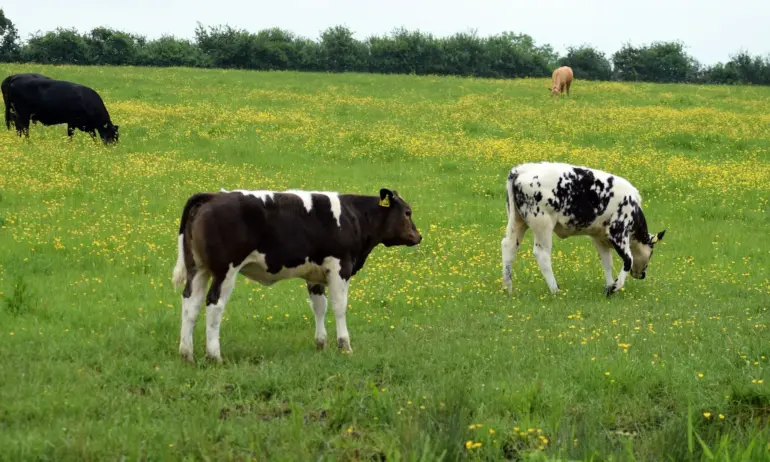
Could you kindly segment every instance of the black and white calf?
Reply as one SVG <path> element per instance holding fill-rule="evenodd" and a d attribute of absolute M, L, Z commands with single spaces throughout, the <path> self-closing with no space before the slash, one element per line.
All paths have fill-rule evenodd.
<path fill-rule="evenodd" d="M 609 296 L 623 287 L 628 274 L 637 279 L 644 279 L 656 243 L 663 238 L 665 231 L 650 235 L 641 205 L 642 201 L 638 190 L 625 179 L 599 170 L 567 164 L 542 162 L 522 164 L 511 168 L 506 185 L 506 204 L 508 219 L 506 234 L 501 243 L 504 287 L 512 294 L 512 265 L 526 229 L 532 228 L 534 236 L 534 255 L 551 292 L 558 293 L 559 289 L 551 268 L 552 233 L 563 239 L 574 235 L 586 235 L 592 238 L 605 273 L 605 294 Z M 623 261 L 623 269 L 613 281 L 611 251 L 613 247 Z"/>
<path fill-rule="evenodd" d="M 325 290 L 328 285 L 336 323 L 338 345 L 343 351 L 352 352 L 346 322 L 349 279 L 362 268 L 368 256 L 376 246 L 418 245 L 422 238 L 411 218 L 411 207 L 394 191 L 381 188 L 379 196 L 373 196 L 294 190 L 281 192 L 236 190 L 231 192 L 197 193 L 189 197 L 182 214 L 178 240 L 178 257 L 172 278 L 175 287 L 184 285 L 179 353 L 186 360 L 193 361 L 193 331 L 200 308 L 206 302 L 206 355 L 217 361 L 221 361 L 219 338 L 220 325 L 226 303 L 231 295 L 238 273 L 265 286 L 289 278 L 305 279 L 316 323 L 315 337 L 318 348 L 325 347 L 327 337 L 324 320 L 327 307 Z M 214 279 L 207 293 L 206 287 L 210 279 Z"/>

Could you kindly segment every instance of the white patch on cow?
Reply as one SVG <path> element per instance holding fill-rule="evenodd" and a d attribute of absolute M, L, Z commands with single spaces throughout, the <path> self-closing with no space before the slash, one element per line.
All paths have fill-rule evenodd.
<path fill-rule="evenodd" d="M 275 193 L 288 194 L 292 194 L 297 196 L 301 199 L 308 214 L 313 209 L 312 195 L 314 194 L 326 196 L 329 200 L 332 214 L 337 222 L 338 227 L 341 227 L 341 216 L 342 210 L 341 203 L 338 192 L 328 191 L 313 191 L 293 189 L 283 191 L 257 190 L 252 191 L 239 189 L 230 191 L 221 188 L 221 192 L 225 193 L 234 192 L 238 192 L 245 195 L 250 195 L 259 198 L 265 203 L 267 198 L 274 199 Z"/>
<path fill-rule="evenodd" d="M 185 284 L 187 275 L 186 274 L 186 267 L 184 259 L 184 235 L 179 233 L 178 240 L 178 257 L 173 271 L 172 278 L 172 282 L 175 288 L 177 288 Z"/>
<path fill-rule="evenodd" d="M 234 192 L 240 193 L 244 195 L 249 195 L 255 197 L 259 199 L 264 203 L 266 203 L 266 199 L 269 198 L 272 200 L 274 200 L 275 191 L 267 190 L 244 190 L 240 189 L 229 191 L 224 190 L 226 189 L 221 189 L 221 192 L 227 193 L 230 192 L 236 193 Z"/>
<path fill-rule="evenodd" d="M 323 266 L 310 262 L 308 257 L 305 258 L 305 262 L 298 266 L 289 268 L 284 267 L 277 273 L 271 273 L 267 271 L 266 255 L 254 250 L 240 265 L 240 273 L 246 277 L 263 285 L 268 286 L 285 279 L 296 278 L 300 278 L 310 282 L 325 284 L 326 280 L 326 271 Z"/>
<path fill-rule="evenodd" d="M 294 194 L 300 197 L 307 212 L 311 211 L 313 206 L 312 201 L 312 195 L 314 194 L 326 196 L 329 200 L 331 205 L 331 211 L 339 227 L 341 227 L 341 204 L 338 192 L 322 191 L 309 191 L 292 189 L 283 192 Z"/>

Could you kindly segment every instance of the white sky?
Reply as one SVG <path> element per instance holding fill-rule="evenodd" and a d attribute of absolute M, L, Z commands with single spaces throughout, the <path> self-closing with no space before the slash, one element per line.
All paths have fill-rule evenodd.
<path fill-rule="evenodd" d="M 23 40 L 36 31 L 48 31 L 58 27 L 74 27 L 83 33 L 97 26 L 106 26 L 155 38 L 163 34 L 193 38 L 197 20 L 205 26 L 224 24 L 253 31 L 276 26 L 315 40 L 323 29 L 337 24 L 346 25 L 361 39 L 373 34 L 384 34 L 399 26 L 443 36 L 474 29 L 482 36 L 508 31 L 530 34 L 538 45 L 549 43 L 562 53 L 568 45 L 590 44 L 610 55 L 627 42 L 638 45 L 656 41 L 681 40 L 687 47 L 687 51 L 703 64 L 728 61 L 729 55 L 742 49 L 754 55 L 767 56 L 770 52 L 770 0 L 645 0 L 620 0 L 264 0 L 80 0 L 74 3 L 60 0 L 36 0 L 31 3 L 16 1 L 1 6 L 18 29 Z"/>

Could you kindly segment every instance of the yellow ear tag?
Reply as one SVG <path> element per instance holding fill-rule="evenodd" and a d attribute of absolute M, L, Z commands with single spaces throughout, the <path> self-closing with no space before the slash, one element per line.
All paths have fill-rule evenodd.
<path fill-rule="evenodd" d="M 658 236 L 656 235 L 651 239 L 651 243 L 654 244 L 658 242 Z"/>
<path fill-rule="evenodd" d="M 380 200 L 379 205 L 383 207 L 388 207 L 390 206 L 389 197 L 386 196 L 385 198 Z"/>

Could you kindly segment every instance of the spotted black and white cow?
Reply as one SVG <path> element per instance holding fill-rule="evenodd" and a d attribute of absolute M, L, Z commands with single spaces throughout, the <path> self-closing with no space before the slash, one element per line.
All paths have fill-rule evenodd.
<path fill-rule="evenodd" d="M 628 274 L 637 279 L 644 279 L 655 244 L 663 238 L 665 231 L 650 235 L 641 205 L 642 199 L 637 189 L 625 179 L 600 170 L 560 163 L 543 162 L 522 164 L 511 168 L 506 184 L 506 206 L 508 218 L 506 234 L 501 243 L 502 257 L 503 286 L 512 294 L 512 265 L 526 230 L 532 228 L 534 236 L 534 254 L 540 269 L 552 293 L 559 293 L 559 288 L 551 268 L 552 233 L 563 239 L 577 235 L 586 235 L 592 238 L 605 273 L 605 294 L 609 296 L 623 287 Z M 613 281 L 611 251 L 613 247 L 623 261 L 623 269 Z"/>
<path fill-rule="evenodd" d="M 206 355 L 221 362 L 219 338 L 220 325 L 226 303 L 231 295 L 238 273 L 265 286 L 289 278 L 305 279 L 316 324 L 315 336 L 318 349 L 325 347 L 327 334 L 324 321 L 327 305 L 325 290 L 328 285 L 335 318 L 338 345 L 345 352 L 352 352 L 346 320 L 349 279 L 362 268 L 368 256 L 377 245 L 394 246 L 415 246 L 423 240 L 411 218 L 411 207 L 394 191 L 381 188 L 379 196 L 373 196 L 294 190 L 280 192 L 240 190 L 193 194 L 188 200 L 182 214 L 178 238 L 178 258 L 171 279 L 176 287 L 184 285 L 179 353 L 186 361 L 193 361 L 193 331 L 200 308 L 206 302 Z M 210 279 L 214 279 L 207 292 L 206 287 Z"/>

